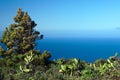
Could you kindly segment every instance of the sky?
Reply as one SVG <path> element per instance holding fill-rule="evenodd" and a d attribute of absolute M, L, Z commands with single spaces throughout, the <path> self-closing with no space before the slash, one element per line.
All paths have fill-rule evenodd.
<path fill-rule="evenodd" d="M 7 28 L 10 24 L 14 23 L 13 18 L 16 15 L 17 11 L 18 8 L 22 8 L 23 11 L 27 11 L 30 16 L 37 24 L 36 28 L 35 29 L 41 32 L 45 37 L 52 38 L 120 38 L 120 0 L 0 0 L 0 29 L 1 33 L 3 31 L 6 26 Z"/>

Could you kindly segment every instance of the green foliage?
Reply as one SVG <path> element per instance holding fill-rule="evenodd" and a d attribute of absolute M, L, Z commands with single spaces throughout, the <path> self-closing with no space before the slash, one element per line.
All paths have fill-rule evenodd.
<path fill-rule="evenodd" d="M 0 80 L 3 80 L 4 78 L 4 72 L 3 74 L 1 68 L 0 71 Z"/>
<path fill-rule="evenodd" d="M 113 56 L 106 60 L 106 61 L 101 59 L 96 61 L 93 65 L 94 69 L 95 70 L 99 71 L 100 75 L 103 75 L 110 72 L 113 68 L 114 71 L 118 65 L 119 66 L 118 56 L 118 52 L 117 55 L 115 52 L 115 56 Z"/>
<path fill-rule="evenodd" d="M 23 59 L 24 60 L 23 63 L 19 64 L 19 67 L 8 67 L 1 66 L 0 68 L 1 72 L 0 77 L 1 75 L 2 80 L 11 80 L 9 79 L 18 80 L 116 80 L 114 79 L 119 80 L 120 74 L 119 61 L 112 62 L 112 60 L 110 64 L 109 61 L 106 60 L 106 63 L 102 64 L 89 63 L 76 59 L 71 59 L 65 60 L 64 58 L 63 64 L 60 65 L 56 64 L 57 60 L 54 62 L 49 64 L 49 67 L 42 65 L 40 65 L 34 66 L 32 62 L 34 61 L 34 59 L 35 55 L 32 56 L 33 60 L 29 58 L 27 58 L 27 56 L 29 57 L 31 56 L 31 52 L 27 53 L 29 54 L 26 54 L 24 58 L 25 58 L 29 59 L 26 61 Z M 70 63 L 74 63 L 73 62 L 78 65 L 75 67 L 71 67 L 74 65 Z M 27 71 L 29 72 L 24 71 L 24 69 L 26 69 L 31 69 L 30 73 L 29 70 Z M 58 71 L 61 69 L 64 71 L 62 73 Z M 113 63 L 114 67 L 114 69 L 111 65 L 111 63 Z M 22 68 L 22 71 L 20 70 L 20 64 Z M 80 68 L 81 64 L 84 64 L 81 66 L 84 66 Z M 76 74 L 78 73 L 79 70 L 80 75 Z M 26 64 L 28 64 L 28 66 L 26 66 L 26 68 L 25 67 Z M 97 65 L 95 64 L 99 65 L 100 66 L 95 66 Z M 15 65 L 17 65 L 16 63 Z M 32 68 L 31 66 L 32 64 Z M 117 62 L 117 65 L 116 63 Z M 96 70 L 95 68 L 96 67 Z"/>
<path fill-rule="evenodd" d="M 50 63 L 48 59 L 52 56 L 51 55 L 50 52 L 46 51 L 45 50 L 42 54 L 38 54 L 37 56 L 37 54 L 33 56 L 33 61 L 31 63 L 35 66 L 42 65 L 46 65 Z"/>
<path fill-rule="evenodd" d="M 4 56 L 1 54 L 4 54 L 5 51 L 0 45 L 0 55 Z"/>
<path fill-rule="evenodd" d="M 36 39 L 42 39 L 43 35 L 40 35 L 39 37 L 40 32 L 34 30 L 36 24 L 30 17 L 27 12 L 24 12 L 20 9 L 18 9 L 17 14 L 14 18 L 15 23 L 14 23 L 9 26 L 10 27 L 5 29 L 3 34 L 2 37 L 1 42 L 5 44 L 7 48 L 8 49 L 3 49 L 0 45 L 0 56 L 2 56 L 2 58 L 0 58 L 0 80 L 116 80 L 120 79 L 120 58 L 118 57 L 118 53 L 115 53 L 115 55 L 110 57 L 106 60 L 100 59 L 97 60 L 93 63 L 89 63 L 75 58 L 71 59 L 59 59 L 54 61 L 50 61 L 49 59 L 51 56 L 50 52 L 46 51 L 45 51 L 42 53 L 41 54 L 39 50 L 35 50 L 34 48 Z"/>
<path fill-rule="evenodd" d="M 61 59 L 56 60 L 56 63 L 59 65 L 61 65 L 65 63 L 65 59 L 61 58 Z"/>
<path fill-rule="evenodd" d="M 21 11 L 23 10 L 19 8 L 17 12 L 17 14 L 14 18 L 15 23 L 11 24 L 7 29 L 6 27 L 3 33 L 2 38 L 0 41 L 4 44 L 5 44 L 7 49 L 3 49 L 0 45 L 0 56 L 4 58 L 5 60 L 5 65 L 7 66 L 11 66 L 17 63 L 18 64 L 23 63 L 25 59 L 26 64 L 32 63 L 34 65 L 46 64 L 50 61 L 47 60 L 51 57 L 50 52 L 46 51 L 42 52 L 44 53 L 42 55 L 39 50 L 37 50 L 33 49 L 35 48 L 35 41 L 39 39 L 39 40 L 43 38 L 43 35 L 40 35 L 40 32 L 39 32 L 34 29 L 37 24 L 31 19 L 27 12 Z M 31 55 L 30 51 L 31 52 L 34 54 Z M 29 56 L 30 54 L 31 56 Z"/>
<path fill-rule="evenodd" d="M 25 73 L 32 71 L 32 68 L 29 67 L 31 62 L 33 61 L 33 55 L 32 51 L 28 52 L 30 53 L 30 55 L 26 55 L 26 57 L 24 59 L 25 64 L 23 68 L 20 64 L 20 70 L 23 72 L 27 72 Z"/>
<path fill-rule="evenodd" d="M 0 41 L 1 43 L 5 44 L 6 48 L 7 49 L 5 49 L 0 46 L 0 56 L 3 58 L 0 58 L 0 69 L 5 69 L 1 71 L 0 78 L 1 80 L 36 80 L 36 78 L 32 77 L 31 76 L 35 74 L 38 70 L 36 70 L 36 68 L 41 67 L 39 70 L 41 69 L 41 71 L 45 71 L 47 70 L 46 66 L 49 65 L 50 61 L 51 60 L 48 60 L 51 56 L 50 52 L 46 51 L 45 51 L 41 54 L 39 50 L 35 50 L 35 41 L 37 40 L 41 40 L 43 37 L 44 36 L 39 34 L 41 33 L 37 31 L 33 28 L 35 28 L 37 24 L 31 19 L 27 12 L 25 12 L 20 9 L 18 9 L 17 14 L 14 18 L 15 23 L 11 24 L 8 28 L 5 28 L 4 33 L 3 31 L 2 37 Z M 2 75 L 5 74 L 10 74 L 8 75 L 3 75 L 6 77 L 3 79 Z M 6 73 L 9 71 L 11 73 Z M 37 80 L 39 79 L 37 76 Z M 9 70 L 12 69 L 12 71 Z"/>
<path fill-rule="evenodd" d="M 61 64 L 60 67 L 59 72 L 62 73 L 73 75 L 73 73 L 78 72 L 79 72 L 80 67 L 82 69 L 83 66 L 80 64 L 80 60 L 75 58 L 73 59 L 69 59 L 71 60 L 66 61 L 66 63 L 62 64 L 61 63 L 60 61 L 62 60 L 58 60 L 58 64 Z"/>
<path fill-rule="evenodd" d="M 13 54 L 24 54 L 30 51 L 31 50 L 35 51 L 34 52 L 36 51 L 37 53 L 37 50 L 34 50 L 35 42 L 35 41 L 37 38 L 42 39 L 42 36 L 44 35 L 40 35 L 39 37 L 40 32 L 39 32 L 34 29 L 36 25 L 36 24 L 30 17 L 27 12 L 25 12 L 20 9 L 18 9 L 17 14 L 14 18 L 15 23 L 12 24 L 8 27 L 10 28 L 6 28 L 3 33 L 2 37 L 1 42 L 5 44 L 7 48 L 7 50 L 4 50 L 1 46 L 0 49 L 0 55 L 3 57 L 5 57 L 9 55 L 10 57 Z"/>

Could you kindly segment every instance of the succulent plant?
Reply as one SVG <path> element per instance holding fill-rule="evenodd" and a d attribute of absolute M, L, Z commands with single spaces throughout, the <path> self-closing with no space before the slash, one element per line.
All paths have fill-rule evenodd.
<path fill-rule="evenodd" d="M 80 63 L 79 64 L 80 60 L 75 58 L 71 59 L 67 60 L 69 61 L 65 61 L 67 62 L 63 64 L 62 65 L 61 62 L 61 60 L 57 60 L 59 61 L 58 65 L 59 63 L 60 65 L 61 63 L 59 71 L 61 73 L 63 73 L 73 75 L 73 72 L 76 71 L 76 73 L 78 69 L 79 71 Z"/>

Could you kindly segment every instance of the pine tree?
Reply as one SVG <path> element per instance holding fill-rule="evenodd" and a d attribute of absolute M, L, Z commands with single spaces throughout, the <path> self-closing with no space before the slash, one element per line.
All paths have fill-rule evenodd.
<path fill-rule="evenodd" d="M 22 55 L 29 53 L 31 50 L 34 54 L 38 54 L 39 56 L 40 52 L 39 51 L 34 49 L 35 45 L 35 42 L 38 38 L 39 40 L 43 38 L 43 35 L 40 35 L 40 32 L 35 30 L 36 29 L 34 29 L 37 24 L 32 20 L 28 14 L 28 13 L 23 11 L 19 8 L 17 12 L 17 14 L 14 18 L 15 23 L 11 24 L 8 28 L 5 28 L 5 29 L 2 36 L 1 43 L 4 43 L 5 44 L 7 49 L 6 50 L 1 47 L 0 48 L 0 56 L 4 57 L 3 58 L 7 56 L 13 56 L 15 54 L 24 54 Z M 43 55 L 45 55 L 41 57 L 47 58 L 46 59 L 50 57 L 50 54 L 49 53 L 45 51 Z"/>

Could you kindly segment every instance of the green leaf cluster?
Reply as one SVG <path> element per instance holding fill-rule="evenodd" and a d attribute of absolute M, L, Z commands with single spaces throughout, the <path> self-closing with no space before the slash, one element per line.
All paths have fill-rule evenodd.
<path fill-rule="evenodd" d="M 79 71 L 79 69 L 83 66 L 80 64 L 80 60 L 75 58 L 71 59 L 63 64 L 61 63 L 64 63 L 60 61 L 62 60 L 58 60 L 58 62 L 56 63 L 61 64 L 60 67 L 59 72 L 62 73 L 73 75 L 73 72 L 77 71 L 75 72 Z"/>

